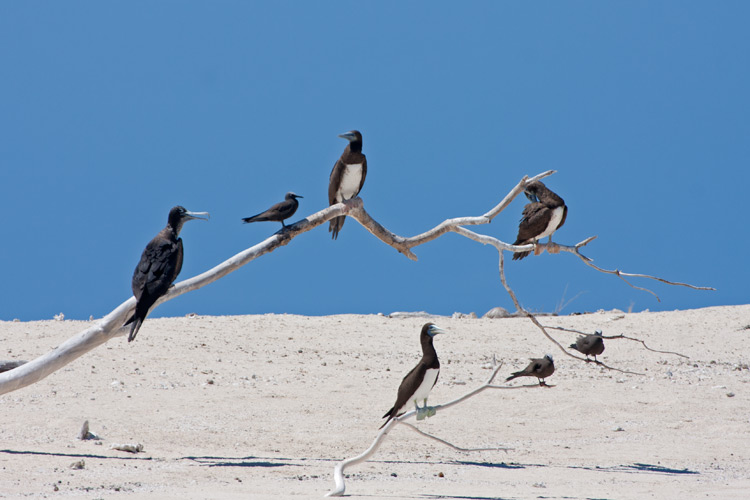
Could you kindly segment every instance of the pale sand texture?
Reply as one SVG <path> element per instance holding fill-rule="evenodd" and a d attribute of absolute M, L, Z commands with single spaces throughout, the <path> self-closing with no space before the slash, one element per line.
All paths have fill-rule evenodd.
<path fill-rule="evenodd" d="M 264 315 L 260 316 L 147 319 L 136 341 L 128 345 L 124 336 L 111 341 L 36 384 L 0 397 L 0 498 L 320 498 L 333 487 L 332 472 L 336 461 L 358 454 L 370 445 L 403 377 L 420 356 L 418 333 L 425 320 L 350 315 L 323 317 Z M 543 324 L 641 337 L 652 348 L 682 352 L 691 359 L 645 351 L 639 343 L 610 339 L 600 359 L 615 367 L 645 373 L 646 377 L 613 372 L 567 358 L 526 319 L 434 319 L 437 324 L 451 332 L 435 339 L 443 370 L 429 403 L 448 402 L 481 384 L 491 373 L 486 364 L 494 353 L 504 363 L 498 381 L 526 365 L 530 356 L 555 355 L 557 371 L 548 381 L 554 388 L 487 392 L 418 424 L 422 429 L 464 447 L 507 446 L 515 450 L 460 453 L 397 425 L 372 461 L 350 468 L 346 493 L 355 498 L 544 499 L 750 498 L 750 305 L 670 312 L 626 314 L 613 311 L 576 316 L 541 317 Z M 0 322 L 1 359 L 32 359 L 90 325 L 78 321 Z M 112 443 L 141 442 L 145 449 L 137 455 L 108 449 Z M 76 439 L 85 418 L 102 442 Z M 552 332 L 565 346 L 575 340 L 575 333 Z M 84 459 L 85 468 L 73 471 L 69 464 Z M 519 378 L 512 385 L 534 382 Z"/>

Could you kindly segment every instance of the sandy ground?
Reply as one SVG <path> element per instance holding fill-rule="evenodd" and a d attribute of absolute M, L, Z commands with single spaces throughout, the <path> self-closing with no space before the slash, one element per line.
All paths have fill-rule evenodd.
<path fill-rule="evenodd" d="M 424 320 L 350 315 L 323 317 L 264 315 L 260 316 L 148 319 L 132 345 L 119 336 L 40 382 L 0 397 L 0 498 L 320 498 L 333 487 L 332 471 L 336 462 L 364 451 L 376 435 L 383 413 L 392 406 L 400 380 L 421 356 L 417 335 Z M 634 341 L 608 339 L 602 361 L 643 376 L 610 371 L 566 357 L 526 319 L 434 319 L 451 334 L 438 337 L 435 344 L 442 363 L 441 377 L 431 395 L 430 404 L 450 401 L 485 382 L 492 354 L 504 362 L 498 380 L 527 365 L 527 357 L 553 353 L 558 371 L 547 381 L 554 387 L 487 391 L 418 424 L 420 428 L 462 447 L 511 447 L 511 451 L 458 452 L 397 424 L 372 460 L 348 469 L 347 494 L 355 498 L 544 499 L 750 498 L 750 305 L 670 312 L 625 314 L 618 311 L 542 318 L 544 325 L 640 337 L 652 348 L 681 352 L 691 358 L 650 352 Z M 86 321 L 0 322 L 1 359 L 32 359 L 88 326 Z M 109 449 L 113 443 L 142 443 L 144 451 L 136 454 Z M 101 440 L 77 440 L 84 419 Z M 575 339 L 575 333 L 552 332 L 566 346 Z M 508 385 L 534 383 L 521 378 Z"/>

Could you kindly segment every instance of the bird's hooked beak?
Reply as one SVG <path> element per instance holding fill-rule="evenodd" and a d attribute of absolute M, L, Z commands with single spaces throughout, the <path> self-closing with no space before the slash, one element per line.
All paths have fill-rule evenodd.
<path fill-rule="evenodd" d="M 532 202 L 539 202 L 539 200 L 536 194 L 527 190 L 525 190 L 524 193 L 527 198 Z"/>
<path fill-rule="evenodd" d="M 350 142 L 355 140 L 357 138 L 356 137 L 353 131 L 351 131 L 338 135 L 338 137 L 343 138 L 349 141 Z"/>
<path fill-rule="evenodd" d="M 183 217 L 185 221 L 198 219 L 201 220 L 207 220 L 210 218 L 210 214 L 207 212 L 197 212 L 185 211 L 185 213 Z"/>
<path fill-rule="evenodd" d="M 448 332 L 435 325 L 431 325 L 428 331 L 428 334 L 433 337 L 438 334 L 444 334 L 448 333 Z"/>

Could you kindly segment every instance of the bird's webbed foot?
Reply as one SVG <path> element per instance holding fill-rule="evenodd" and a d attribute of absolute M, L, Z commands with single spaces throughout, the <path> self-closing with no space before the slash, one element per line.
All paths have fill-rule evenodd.
<path fill-rule="evenodd" d="M 425 407 L 424 410 L 427 418 L 434 416 L 436 413 L 436 411 L 435 407 Z"/>

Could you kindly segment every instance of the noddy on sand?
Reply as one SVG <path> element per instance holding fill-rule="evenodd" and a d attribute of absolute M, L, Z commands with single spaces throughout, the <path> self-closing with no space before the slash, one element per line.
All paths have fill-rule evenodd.
<path fill-rule="evenodd" d="M 597 331 L 593 334 L 578 337 L 575 343 L 571 344 L 569 348 L 576 350 L 585 355 L 588 361 L 591 354 L 596 362 L 596 356 L 601 354 L 605 349 L 601 331 Z"/>
<path fill-rule="evenodd" d="M 362 188 L 367 174 L 367 161 L 365 156 L 362 152 L 362 135 L 356 129 L 338 136 L 349 141 L 344 151 L 335 164 L 330 174 L 328 192 L 329 206 L 356 197 Z M 346 216 L 338 216 L 330 220 L 329 230 L 332 234 L 332 239 L 336 239 L 345 222 Z"/>
<path fill-rule="evenodd" d="M 244 223 L 249 223 L 261 221 L 278 221 L 282 223 L 282 228 L 286 228 L 284 220 L 291 217 L 297 211 L 299 204 L 296 198 L 303 198 L 303 197 L 292 192 L 286 193 L 284 201 L 275 204 L 265 211 L 251 217 L 243 218 Z"/>
<path fill-rule="evenodd" d="M 430 392 L 437 381 L 439 373 L 440 365 L 437 354 L 433 345 L 433 336 L 447 332 L 431 323 L 427 323 L 421 328 L 420 339 L 423 355 L 418 363 L 404 378 L 399 387 L 396 400 L 392 408 L 385 413 L 382 418 L 387 418 L 381 429 L 392 419 L 399 416 L 407 411 L 409 404 L 414 403 L 417 411 L 417 421 L 435 414 L 435 410 L 427 407 L 427 399 Z M 424 407 L 419 406 L 419 401 L 423 401 Z"/>
<path fill-rule="evenodd" d="M 170 210 L 166 227 L 159 232 L 148 244 L 142 253 L 140 261 L 136 267 L 132 279 L 132 291 L 137 301 L 134 313 L 122 326 L 132 324 L 128 339 L 129 343 L 134 340 L 140 328 L 150 309 L 159 298 L 166 293 L 180 272 L 183 261 L 183 244 L 179 234 L 183 224 L 187 221 L 196 219 L 207 220 L 209 216 L 208 212 L 191 212 L 180 206 L 175 206 Z"/>
<path fill-rule="evenodd" d="M 555 370 L 553 358 L 549 353 L 542 358 L 531 358 L 531 361 L 525 369 L 511 374 L 506 380 L 506 382 L 518 377 L 527 376 L 538 377 L 540 385 L 546 385 L 544 379 L 552 375 Z"/>
<path fill-rule="evenodd" d="M 548 235 L 550 243 L 552 234 L 564 224 L 567 216 L 567 208 L 563 199 L 549 189 L 540 181 L 535 181 L 528 184 L 525 189 L 525 194 L 531 202 L 524 207 L 519 227 L 518 235 L 514 245 L 522 245 L 535 243 Z M 528 256 L 531 251 L 513 253 L 512 260 L 520 260 Z"/>

